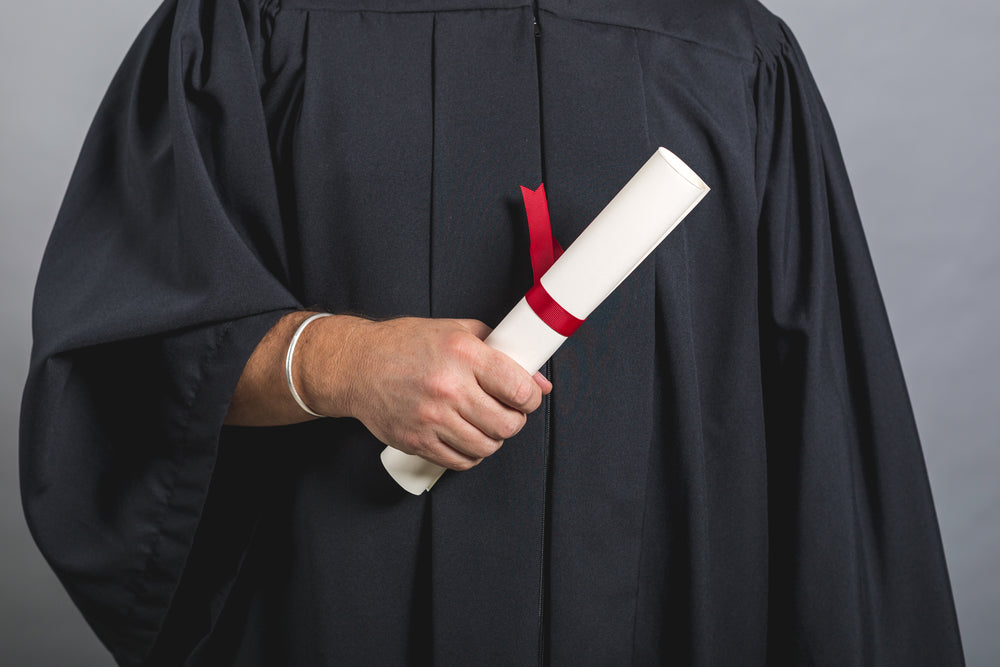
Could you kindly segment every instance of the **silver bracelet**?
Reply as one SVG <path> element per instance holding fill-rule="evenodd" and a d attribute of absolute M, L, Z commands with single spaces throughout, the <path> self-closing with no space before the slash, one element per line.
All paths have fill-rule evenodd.
<path fill-rule="evenodd" d="M 291 338 L 286 354 L 285 367 L 287 384 L 291 395 L 300 408 L 307 413 L 316 417 L 323 417 L 325 416 L 315 412 L 308 407 L 301 398 L 296 389 L 293 381 L 292 370 L 292 362 L 295 348 L 299 338 L 306 327 L 312 322 L 320 318 L 332 316 L 332 313 L 317 313 L 304 320 L 298 327 Z"/>

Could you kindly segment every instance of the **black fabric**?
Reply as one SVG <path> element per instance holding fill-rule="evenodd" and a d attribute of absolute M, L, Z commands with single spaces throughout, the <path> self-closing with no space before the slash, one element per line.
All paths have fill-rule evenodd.
<path fill-rule="evenodd" d="M 22 412 L 22 485 L 26 515 L 41 549 L 99 636 L 121 664 L 257 665 L 410 664 L 962 664 L 961 646 L 926 473 L 896 353 L 834 133 L 800 50 L 785 26 L 754 1 L 574 2 L 469 1 L 171 0 L 161 6 L 130 52 L 93 123 L 43 262 L 35 301 L 35 344 Z M 447 473 L 430 494 L 413 498 L 395 486 L 380 466 L 381 445 L 355 420 L 327 420 L 267 430 L 221 426 L 233 388 L 254 345 L 283 313 L 306 306 L 373 316 L 475 317 L 494 325 L 532 283 L 519 186 L 546 183 L 555 234 L 565 248 L 659 144 L 677 153 L 713 187 L 710 196 L 556 354 L 549 369 L 556 388 L 549 403 L 499 453 L 467 473 Z"/>

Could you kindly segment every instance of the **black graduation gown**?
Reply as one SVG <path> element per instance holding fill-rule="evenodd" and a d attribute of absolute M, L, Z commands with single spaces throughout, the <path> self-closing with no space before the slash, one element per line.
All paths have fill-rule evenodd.
<path fill-rule="evenodd" d="M 799 48 L 785 26 L 752 0 L 632 2 L 487 0 L 169 0 L 157 12 L 125 59 L 89 133 L 43 261 L 34 307 L 35 345 L 23 405 L 21 460 L 25 513 L 41 549 L 98 635 L 121 663 L 224 665 L 442 664 L 955 665 L 963 661 L 949 584 L 919 443 L 891 335 L 833 130 Z M 568 245 L 659 144 L 677 153 L 709 183 L 713 192 L 556 355 L 549 369 L 556 391 L 516 438 L 471 472 L 447 474 L 430 494 L 414 498 L 392 485 L 377 459 L 382 446 L 357 421 L 328 419 L 284 428 L 239 429 L 221 426 L 233 388 L 254 345 L 282 314 L 304 306 L 374 316 L 476 317 L 494 325 L 531 284 L 527 234 L 518 187 L 546 182 L 556 238 Z"/>

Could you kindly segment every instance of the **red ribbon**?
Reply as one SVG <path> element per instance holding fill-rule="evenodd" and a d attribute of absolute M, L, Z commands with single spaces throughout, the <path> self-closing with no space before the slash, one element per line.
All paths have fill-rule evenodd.
<path fill-rule="evenodd" d="M 541 282 L 542 276 L 562 254 L 563 250 L 552 235 L 551 226 L 544 186 L 542 183 L 535 191 L 521 186 L 529 228 L 530 242 L 529 246 L 534 280 L 534 284 L 525 297 L 528 304 L 538 317 L 556 332 L 566 337 L 571 336 L 583 322 L 559 305 L 545 289 Z"/>

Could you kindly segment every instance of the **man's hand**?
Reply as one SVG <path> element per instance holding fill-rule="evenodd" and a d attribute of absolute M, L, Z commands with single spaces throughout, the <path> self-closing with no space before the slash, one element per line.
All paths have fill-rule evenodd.
<path fill-rule="evenodd" d="M 533 378 L 511 359 L 481 342 L 491 329 L 477 320 L 404 318 L 378 322 L 357 320 L 346 337 L 314 343 L 303 357 L 303 387 L 306 403 L 322 414 L 345 413 L 360 420 L 383 443 L 455 470 L 466 470 L 494 452 L 525 425 L 526 415 L 539 407 L 543 394 L 551 390 L 551 384 L 540 375 Z M 332 362 L 340 366 L 337 373 L 315 373 Z M 340 378 L 340 387 L 331 386 L 331 378 Z M 340 348 L 324 350 L 328 343 Z M 344 369 L 350 369 L 350 377 L 343 376 Z"/>
<path fill-rule="evenodd" d="M 467 470 L 491 454 L 523 427 L 527 414 L 537 409 L 552 386 L 541 374 L 529 375 L 516 362 L 482 342 L 491 329 L 477 320 L 405 318 L 377 322 L 349 316 L 336 316 L 316 320 L 307 327 L 297 345 L 293 362 L 293 375 L 298 392 L 312 410 L 331 417 L 356 417 L 383 443 L 454 470 Z M 247 425 L 291 423 L 309 418 L 291 399 L 283 378 L 284 352 L 292 333 L 309 313 L 294 313 L 284 317 L 257 347 L 242 375 L 226 422 Z"/>

